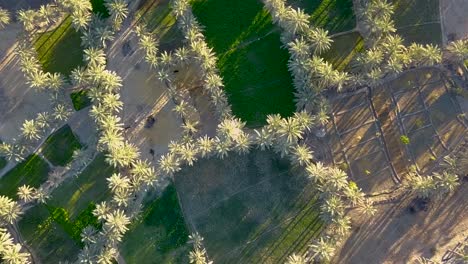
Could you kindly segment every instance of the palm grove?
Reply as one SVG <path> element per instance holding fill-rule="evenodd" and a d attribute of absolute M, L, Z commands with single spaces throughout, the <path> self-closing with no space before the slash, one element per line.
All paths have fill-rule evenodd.
<path fill-rule="evenodd" d="M 66 97 L 66 91 L 72 89 L 86 90 L 92 102 L 90 113 L 96 124 L 96 144 L 76 153 L 75 160 L 68 169 L 72 170 L 74 175 L 87 165 L 96 151 L 105 153 L 107 162 L 120 171 L 107 179 L 112 198 L 97 205 L 93 213 L 103 225 L 101 231 L 89 226 L 82 231 L 83 248 L 77 257 L 80 263 L 112 263 L 118 256 L 118 246 L 132 219 L 138 216 L 143 195 L 154 185 L 166 184 L 182 166 L 191 166 L 200 158 L 211 157 L 226 158 L 231 150 L 244 155 L 254 147 L 262 149 L 271 148 L 280 155 L 288 157 L 297 170 L 315 183 L 321 198 L 321 219 L 328 224 L 320 238 L 311 242 L 309 251 L 305 254 L 289 256 L 288 263 L 307 263 L 315 259 L 329 261 L 333 257 L 337 247 L 350 229 L 351 219 L 345 214 L 349 208 L 357 208 L 366 214 L 373 215 L 376 211 L 371 202 L 355 183 L 349 181 L 345 171 L 314 161 L 313 151 L 301 140 L 312 131 L 321 136 L 328 121 L 328 104 L 323 94 L 327 90 L 345 91 L 368 85 L 372 87 L 409 68 L 442 63 L 442 50 L 435 46 L 414 44 L 404 47 L 402 38 L 395 33 L 392 5 L 382 0 L 362 1 L 358 16 L 365 26 L 367 49 L 357 58 L 354 72 L 340 72 L 319 56 L 331 47 L 332 40 L 326 30 L 311 26 L 308 15 L 301 10 L 288 7 L 284 0 L 264 0 L 264 5 L 282 31 L 281 40 L 290 53 L 289 69 L 294 78 L 297 112 L 291 117 L 283 118 L 277 114 L 268 116 L 267 125 L 250 133 L 245 128 L 245 123 L 233 116 L 223 86 L 223 80 L 216 68 L 217 58 L 206 42 L 200 25 L 193 14 L 188 0 L 173 0 L 173 12 L 185 37 L 185 46 L 171 53 L 158 51 L 157 37 L 140 26 L 135 29 L 141 51 L 146 61 L 165 85 L 175 104 L 174 110 L 183 121 L 183 138 L 169 145 L 169 152 L 161 156 L 157 166 L 141 158 L 137 147 L 126 140 L 121 115 L 123 107 L 119 92 L 123 80 L 114 72 L 106 69 L 106 52 L 128 15 L 128 2 L 123 0 L 105 1 L 111 16 L 105 19 L 93 13 L 90 2 L 83 0 L 67 0 L 44 6 L 37 10 L 23 10 L 18 12 L 18 18 L 25 28 L 18 51 L 22 69 L 31 87 L 49 94 L 54 107 L 52 113 L 39 113 L 35 119 L 23 121 L 21 136 L 12 142 L 1 144 L 0 152 L 10 160 L 21 160 L 36 150 L 32 146 L 67 121 L 72 111 Z M 74 28 L 81 32 L 86 66 L 75 69 L 68 78 L 58 73 L 51 74 L 43 71 L 29 39 L 37 30 L 62 18 L 62 14 L 70 14 Z M 190 115 L 195 109 L 175 78 L 172 69 L 190 64 L 198 65 L 206 92 L 215 107 L 219 124 L 214 139 L 200 134 L 199 125 Z M 443 172 L 428 176 L 414 175 L 406 186 L 417 195 L 425 197 L 451 191 L 457 186 L 460 166 L 466 166 L 466 158 L 446 157 L 447 169 Z M 59 185 L 62 179 L 57 184 L 38 187 L 22 186 L 18 189 L 19 202 L 1 195 L 0 218 L 2 225 L 12 225 L 33 202 L 45 203 L 52 189 Z M 19 244 L 15 244 L 6 229 L 0 228 L 0 254 L 6 263 L 28 263 L 29 255 Z M 459 40 L 450 44 L 447 49 L 453 62 L 462 65 L 468 57 L 468 41 Z M 190 256 L 190 263 L 209 263 L 208 255 L 202 244 L 203 239 L 197 234 L 191 236 L 194 246 Z M 9 13 L 0 9 L 0 28 L 9 23 Z"/>

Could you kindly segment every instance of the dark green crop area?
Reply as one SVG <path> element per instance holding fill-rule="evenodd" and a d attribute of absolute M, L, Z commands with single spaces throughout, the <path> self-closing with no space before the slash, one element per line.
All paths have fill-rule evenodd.
<path fill-rule="evenodd" d="M 260 126 L 266 123 L 266 115 L 278 113 L 285 117 L 291 115 L 295 111 L 292 78 L 287 68 L 289 55 L 287 50 L 281 49 L 280 34 L 279 28 L 272 24 L 271 16 L 263 8 L 261 1 L 255 0 L 232 1 L 228 0 L 199 0 L 193 2 L 193 11 L 199 21 L 205 28 L 204 32 L 209 46 L 213 48 L 219 59 L 217 66 L 224 81 L 226 91 L 234 114 L 243 120 L 251 127 Z"/>
<path fill-rule="evenodd" d="M 99 14 L 104 18 L 106 18 L 110 16 L 109 12 L 105 6 L 105 0 L 90 0 L 91 4 L 92 4 L 93 12 L 97 14 Z"/>
<path fill-rule="evenodd" d="M 50 197 L 45 204 L 39 204 L 28 210 L 19 222 L 19 228 L 22 235 L 26 241 L 35 251 L 42 263 L 57 263 L 66 261 L 73 261 L 76 257 L 82 245 L 80 241 L 80 235 L 83 229 L 90 225 L 98 229 L 101 227 L 96 218 L 92 214 L 95 204 L 108 199 L 110 196 L 107 186 L 106 178 L 110 177 L 116 170 L 106 163 L 104 155 L 100 154 L 94 159 L 82 173 L 76 176 L 71 176 L 52 192 Z"/>
<path fill-rule="evenodd" d="M 349 71 L 351 67 L 351 63 L 356 57 L 359 53 L 364 51 L 364 40 L 361 35 L 357 32 L 351 32 L 333 38 L 333 42 L 331 46 L 330 50 L 321 55 L 325 60 L 333 65 L 335 69 L 342 71 Z"/>
<path fill-rule="evenodd" d="M 131 225 L 123 240 L 122 246 L 120 247 L 122 255 L 127 263 L 188 263 L 188 254 L 190 247 L 187 243 L 189 232 L 187 229 L 178 200 L 177 193 L 174 186 L 170 185 L 165 190 L 159 198 L 153 200 L 149 199 L 144 203 L 141 217 Z"/>
<path fill-rule="evenodd" d="M 92 103 L 91 99 L 87 96 L 87 92 L 86 90 L 82 90 L 80 91 L 71 93 L 70 95 L 72 100 L 73 106 L 76 111 L 78 111 L 91 105 Z"/>
<path fill-rule="evenodd" d="M 82 147 L 80 143 L 69 126 L 66 125 L 61 128 L 48 137 L 43 147 L 42 152 L 45 158 L 50 161 L 53 165 L 58 166 L 64 166 L 72 161 L 73 152 L 81 148 Z"/>
<path fill-rule="evenodd" d="M 289 161 L 281 158 L 271 151 L 252 150 L 249 154 L 241 155 L 230 153 L 228 158 L 222 160 L 214 158 L 200 160 L 192 167 L 185 167 L 175 175 L 174 180 L 185 216 L 191 224 L 204 238 L 204 245 L 214 263 L 285 263 L 287 257 L 293 253 L 301 254 L 307 251 L 309 242 L 320 234 L 323 224 L 319 217 L 318 193 L 315 189 L 313 184 L 290 166 Z"/>
<path fill-rule="evenodd" d="M 313 26 L 323 28 L 327 30 L 332 34 L 340 32 L 352 30 L 356 25 L 356 18 L 353 9 L 353 0 L 287 0 L 287 3 L 294 7 L 303 9 L 305 13 L 310 14 L 311 18 L 310 21 Z"/>
<path fill-rule="evenodd" d="M 16 199 L 17 188 L 25 184 L 34 187 L 38 187 L 47 180 L 50 168 L 46 161 L 37 155 L 33 154 L 20 163 L 2 177 L 0 179 L 0 195 L 5 195 Z"/>
<path fill-rule="evenodd" d="M 39 60 L 43 67 L 44 71 L 54 73 L 60 73 L 68 77 L 72 70 L 80 66 L 84 65 L 83 58 L 83 49 L 81 46 L 81 34 L 74 29 L 72 25 L 72 20 L 69 15 L 56 29 L 41 34 L 36 41 L 34 45 L 37 52 Z"/>

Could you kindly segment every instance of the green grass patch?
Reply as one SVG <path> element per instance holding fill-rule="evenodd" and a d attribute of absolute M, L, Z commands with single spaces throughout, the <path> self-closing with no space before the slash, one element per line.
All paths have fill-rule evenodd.
<path fill-rule="evenodd" d="M 172 12 L 170 1 L 163 1 L 143 0 L 136 13 L 136 20 L 141 24 L 145 26 L 148 31 L 153 33 L 158 39 L 159 45 L 161 50 L 171 50 L 177 48 L 183 44 L 184 36 L 182 32 L 179 29 L 176 23 L 176 19 Z"/>
<path fill-rule="evenodd" d="M 352 30 L 356 25 L 356 18 L 353 9 L 353 0 L 325 0 L 321 1 L 303 0 L 288 0 L 287 2 L 294 7 L 300 8 L 310 15 L 311 15 L 311 21 L 312 25 L 326 29 L 332 34 L 345 31 Z"/>
<path fill-rule="evenodd" d="M 70 96 L 75 110 L 78 111 L 87 107 L 91 105 L 92 103 L 91 99 L 87 96 L 87 92 L 86 90 L 82 90 L 80 91 L 71 93 Z"/>
<path fill-rule="evenodd" d="M 81 174 L 76 177 L 71 178 L 62 183 L 59 188 L 57 188 L 51 193 L 51 198 L 47 203 L 52 206 L 64 208 L 70 215 L 71 218 L 76 217 L 92 203 L 98 203 L 106 199 L 110 196 L 107 186 L 106 178 L 110 177 L 117 170 L 105 162 L 105 155 L 99 154 L 88 166 Z"/>
<path fill-rule="evenodd" d="M 279 29 L 272 24 L 271 16 L 264 9 L 260 1 L 254 0 L 237 1 L 219 0 L 210 0 L 206 1 L 194 1 L 193 10 L 201 24 L 205 26 L 205 35 L 209 46 L 213 48 L 219 58 L 218 67 L 224 80 L 226 92 L 234 114 L 246 122 L 249 127 L 254 127 L 266 124 L 266 115 L 278 113 L 285 117 L 291 115 L 295 109 L 293 91 L 292 78 L 287 68 L 287 63 L 289 56 L 288 51 L 281 48 Z"/>
<path fill-rule="evenodd" d="M 80 239 L 81 232 L 85 227 L 90 225 L 100 229 L 101 227 L 97 220 L 92 214 L 95 204 L 107 199 L 111 196 L 107 187 L 106 178 L 110 176 L 116 170 L 105 163 L 105 155 L 99 154 L 80 175 L 68 179 L 52 192 L 51 196 L 46 205 L 40 204 L 35 206 L 27 211 L 20 221 L 19 226 L 21 233 L 27 242 L 33 249 L 40 259 L 42 263 L 59 263 L 66 260 L 71 261 L 75 259 L 77 253 L 82 245 Z"/>
<path fill-rule="evenodd" d="M 46 161 L 37 155 L 33 154 L 28 157 L 7 173 L 2 177 L 0 179 L 0 194 L 8 196 L 16 199 L 17 188 L 25 184 L 34 187 L 38 187 L 47 180 L 50 168 Z"/>
<path fill-rule="evenodd" d="M 42 149 L 42 152 L 45 158 L 50 161 L 53 165 L 58 166 L 64 166 L 72 161 L 73 152 L 81 148 L 82 147 L 80 143 L 69 126 L 66 125 L 61 128 L 48 137 L 48 139 L 46 140 Z"/>
<path fill-rule="evenodd" d="M 90 1 L 92 5 L 93 11 L 95 14 L 99 14 L 104 18 L 106 18 L 110 16 L 110 14 L 108 10 L 107 9 L 104 4 L 105 4 L 105 0 L 90 0 Z"/>
<path fill-rule="evenodd" d="M 79 66 L 84 66 L 83 57 L 83 49 L 80 45 L 81 41 L 81 34 L 74 29 L 72 25 L 72 20 L 69 15 L 57 28 L 51 31 L 43 33 L 39 36 L 34 44 L 36 51 L 37 51 L 39 60 L 43 67 L 44 71 L 54 73 L 60 73 L 68 77 L 73 69 Z"/>
<path fill-rule="evenodd" d="M 395 24 L 397 28 L 402 27 L 421 24 L 429 22 L 440 21 L 439 14 L 439 0 L 393 0 L 389 2 L 392 2 L 395 7 L 395 12 L 393 17 Z"/>
<path fill-rule="evenodd" d="M 346 70 L 350 70 L 350 64 L 356 56 L 365 49 L 364 44 L 364 40 L 361 35 L 357 32 L 353 32 L 347 34 L 341 35 L 333 38 L 333 42 L 330 50 L 323 54 L 322 57 L 328 62 L 333 64 L 334 68 L 335 68 L 341 71 Z"/>
<path fill-rule="evenodd" d="M 0 170 L 1 170 L 6 167 L 7 163 L 8 163 L 6 159 L 2 157 L 0 157 Z"/>
<path fill-rule="evenodd" d="M 293 253 L 302 253 L 306 251 L 308 243 L 320 234 L 322 227 L 322 223 L 319 218 L 319 210 L 317 200 L 317 192 L 311 183 L 297 172 L 292 169 L 287 160 L 278 158 L 272 151 L 261 151 L 255 150 L 247 155 L 238 155 L 231 152 L 228 159 L 204 159 L 197 162 L 193 167 L 185 168 L 179 173 L 175 175 L 175 183 L 186 218 L 190 220 L 196 230 L 205 238 L 204 243 L 210 256 L 215 263 L 285 263 L 286 258 Z"/>
<path fill-rule="evenodd" d="M 403 37 L 406 45 L 410 45 L 412 42 L 423 44 L 436 44 L 440 47 L 442 44 L 442 34 L 441 27 L 440 23 L 432 23 L 423 25 L 406 27 L 397 29 L 397 33 Z"/>
<path fill-rule="evenodd" d="M 187 243 L 189 233 L 186 226 L 181 209 L 179 205 L 176 191 L 173 185 L 169 185 L 164 191 L 160 197 L 154 200 L 146 201 L 143 206 L 143 211 L 140 218 L 131 224 L 130 229 L 126 234 L 120 248 L 122 254 L 127 263 L 188 263 L 188 253 L 190 249 Z"/>

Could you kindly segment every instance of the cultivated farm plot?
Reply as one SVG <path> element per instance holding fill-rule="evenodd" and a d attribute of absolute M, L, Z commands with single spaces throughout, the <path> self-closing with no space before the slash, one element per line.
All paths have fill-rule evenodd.
<path fill-rule="evenodd" d="M 242 156 L 233 153 L 229 153 L 229 158 L 222 160 L 214 158 L 200 160 L 193 167 L 185 168 L 175 176 L 175 183 L 186 220 L 192 231 L 197 231 L 205 238 L 204 243 L 208 253 L 215 263 L 283 263 L 288 256 L 293 253 L 304 253 L 309 242 L 320 234 L 322 223 L 318 218 L 319 212 L 317 194 L 312 185 L 302 176 L 291 168 L 288 161 L 277 158 L 273 152 L 254 150 L 250 154 Z"/>
<path fill-rule="evenodd" d="M 442 36 L 439 12 L 439 0 L 393 0 L 391 1 L 395 6 L 395 13 L 393 17 L 397 31 L 405 40 L 408 45 L 413 42 L 425 44 L 436 44 L 440 45 L 442 42 Z"/>
<path fill-rule="evenodd" d="M 449 90 L 450 86 L 445 77 L 439 70 L 418 70 L 406 73 L 400 78 L 392 82 L 388 83 L 386 88 L 390 91 L 392 99 L 396 104 L 395 112 L 400 124 L 402 133 L 410 138 L 410 143 L 407 148 L 410 157 L 414 165 L 422 172 L 428 171 L 434 166 L 438 164 L 440 159 L 454 149 L 467 132 L 467 123 L 462 111 L 458 103 Z"/>
<path fill-rule="evenodd" d="M 253 0 L 238 1 L 222 0 L 198 0 L 193 2 L 193 11 L 197 18 L 203 26 L 208 45 L 213 48 L 219 59 L 217 65 L 224 80 L 226 92 L 234 114 L 238 117 L 247 122 L 248 126 L 253 127 L 265 124 L 266 115 L 278 113 L 285 117 L 291 115 L 295 109 L 293 91 L 292 78 L 287 68 L 287 62 L 289 58 L 288 51 L 281 48 L 280 35 L 280 29 L 273 25 L 271 17 L 263 7 L 261 1 Z"/>
<path fill-rule="evenodd" d="M 373 192 L 385 189 L 394 185 L 392 165 L 385 151 L 384 140 L 381 134 L 379 124 L 376 116 L 372 110 L 370 99 L 367 90 L 353 95 L 347 95 L 336 98 L 332 101 L 332 119 L 328 126 L 327 140 L 334 164 L 338 165 L 341 169 L 345 170 L 353 181 L 366 192 Z"/>
<path fill-rule="evenodd" d="M 189 234 L 179 203 L 176 191 L 174 185 L 169 185 L 156 200 L 150 192 L 145 199 L 140 217 L 131 224 L 128 231 L 123 239 L 121 246 L 121 254 L 127 263 L 172 263 L 176 264 L 181 263 L 188 263 L 188 255 L 192 245 L 187 244 Z"/>
<path fill-rule="evenodd" d="M 108 199 L 110 196 L 107 186 L 106 178 L 110 176 L 115 170 L 104 162 L 104 155 L 98 155 L 79 176 L 68 179 L 52 192 L 51 197 L 45 205 L 37 205 L 27 211 L 18 224 L 20 232 L 28 245 L 32 247 L 42 262 L 43 263 L 58 263 L 65 260 L 72 261 L 81 247 L 80 236 L 82 229 L 89 225 L 101 228 L 95 217 L 91 213 L 96 203 Z"/>

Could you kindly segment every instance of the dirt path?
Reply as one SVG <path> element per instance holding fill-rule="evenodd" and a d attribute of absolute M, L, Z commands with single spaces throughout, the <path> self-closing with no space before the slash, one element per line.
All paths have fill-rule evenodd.
<path fill-rule="evenodd" d="M 421 256 L 440 261 L 444 253 L 451 248 L 468 233 L 468 212 L 464 206 L 468 203 L 468 186 L 465 182 L 455 193 L 439 201 L 432 201 L 425 212 L 421 205 L 409 197 L 395 203 L 378 205 L 378 212 L 373 218 L 366 218 L 353 212 L 353 225 L 351 234 L 333 263 L 366 263 L 370 264 L 395 263 L 413 263 L 417 257 Z"/>

